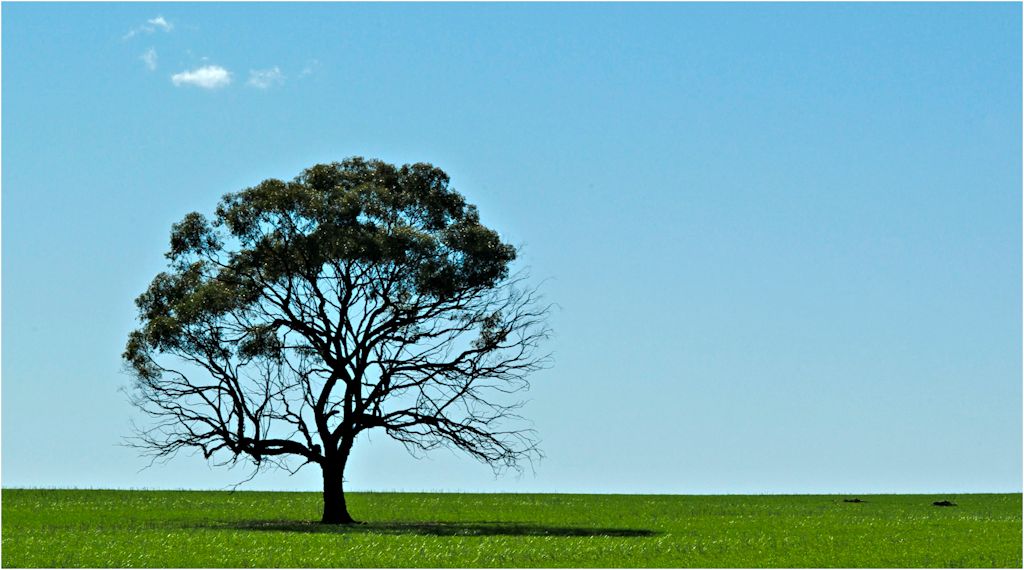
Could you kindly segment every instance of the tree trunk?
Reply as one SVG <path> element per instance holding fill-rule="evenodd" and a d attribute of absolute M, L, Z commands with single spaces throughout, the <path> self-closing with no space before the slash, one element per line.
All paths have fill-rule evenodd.
<path fill-rule="evenodd" d="M 325 465 L 323 469 L 323 480 L 324 484 L 323 491 L 324 508 L 321 523 L 326 524 L 351 524 L 356 522 L 348 512 L 344 493 L 343 480 L 344 462 L 340 465 Z"/>

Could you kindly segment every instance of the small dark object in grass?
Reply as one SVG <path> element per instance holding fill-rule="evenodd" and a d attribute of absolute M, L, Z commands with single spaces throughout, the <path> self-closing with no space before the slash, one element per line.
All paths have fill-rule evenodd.
<path fill-rule="evenodd" d="M 944 501 L 940 501 L 932 502 L 933 506 L 946 507 L 957 506 L 956 504 L 952 502 L 947 500 L 942 500 Z"/>
<path fill-rule="evenodd" d="M 857 498 L 853 498 L 851 499 L 843 499 L 843 502 L 850 503 L 862 503 L 867 502 Z"/>

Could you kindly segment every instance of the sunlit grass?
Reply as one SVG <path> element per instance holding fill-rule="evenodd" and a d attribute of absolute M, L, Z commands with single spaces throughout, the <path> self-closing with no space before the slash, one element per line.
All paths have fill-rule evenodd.
<path fill-rule="evenodd" d="M 1021 567 L 1021 495 L 861 495 L 862 503 L 845 503 L 842 496 L 710 496 L 437 494 L 351 493 L 349 498 L 351 514 L 367 524 L 350 527 L 325 527 L 314 522 L 320 510 L 318 493 L 143 491 L 11 490 L 2 491 L 2 561 L 4 567 L 502 567 Z M 954 500 L 956 507 L 934 507 L 933 500 Z"/>

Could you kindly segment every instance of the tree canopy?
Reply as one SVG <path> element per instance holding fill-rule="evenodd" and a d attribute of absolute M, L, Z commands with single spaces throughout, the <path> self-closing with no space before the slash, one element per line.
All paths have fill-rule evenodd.
<path fill-rule="evenodd" d="M 447 174 L 425 163 L 398 166 L 359 157 L 311 167 L 290 181 L 272 179 L 222 198 L 212 220 L 192 212 L 172 227 L 167 271 L 158 274 L 137 301 L 141 326 L 130 334 L 123 357 L 136 378 L 133 400 L 153 421 L 138 432 L 136 442 L 160 459 L 190 447 L 217 463 L 247 460 L 257 467 L 318 464 L 324 472 L 324 522 L 352 522 L 344 502 L 343 473 L 352 444 L 362 431 L 379 428 L 414 452 L 442 446 L 456 447 L 497 468 L 518 468 L 523 460 L 539 457 L 535 435 L 515 413 L 521 403 L 508 396 L 528 387 L 527 376 L 548 362 L 538 348 L 549 333 L 546 307 L 523 275 L 510 272 L 517 251 L 481 222 L 477 209 L 451 188 Z"/>

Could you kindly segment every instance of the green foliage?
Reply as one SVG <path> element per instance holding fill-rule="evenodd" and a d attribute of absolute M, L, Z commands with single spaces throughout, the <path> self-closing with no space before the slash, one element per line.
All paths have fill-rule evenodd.
<path fill-rule="evenodd" d="M 323 264 L 336 260 L 372 264 L 406 266 L 411 276 L 407 284 L 418 294 L 444 297 L 462 289 L 490 286 L 507 274 L 509 264 L 515 257 L 514 247 L 502 243 L 497 233 L 481 224 L 477 210 L 449 186 L 448 176 L 438 168 L 422 163 L 397 167 L 380 161 L 352 158 L 342 162 L 312 166 L 291 182 L 268 180 L 251 188 L 224 197 L 216 211 L 215 228 L 225 228 L 243 252 L 236 260 L 239 270 L 260 269 L 270 278 L 293 271 L 318 272 Z M 180 254 L 172 247 L 171 257 L 208 250 L 222 241 L 204 221 L 191 216 L 174 228 L 181 234 L 171 243 L 181 243 Z"/>
<path fill-rule="evenodd" d="M 404 297 L 444 299 L 461 292 L 486 290 L 508 275 L 508 266 L 515 258 L 515 248 L 502 242 L 496 232 L 481 224 L 476 208 L 449 187 L 449 177 L 439 169 L 424 163 L 400 166 L 355 157 L 342 162 L 312 166 L 291 182 L 271 179 L 250 188 L 223 196 L 212 223 L 199 213 L 190 213 L 172 227 L 168 256 L 173 270 L 159 274 L 136 302 L 144 325 L 130 341 L 124 355 L 128 364 L 142 375 L 154 373 L 144 357 L 150 351 L 202 352 L 213 346 L 236 349 L 241 357 L 275 353 L 269 322 L 254 325 L 250 336 L 232 341 L 216 334 L 216 321 L 229 314 L 255 310 L 269 285 L 297 277 L 317 278 L 328 264 L 378 267 L 400 274 Z"/>
<path fill-rule="evenodd" d="M 343 527 L 319 525 L 308 520 L 321 498 L 315 493 L 3 490 L 3 567 L 814 567 L 1021 567 L 1021 495 L 863 495 L 864 504 L 843 503 L 843 496 L 539 495 L 349 493 L 352 513 L 369 524 Z M 930 504 L 937 499 L 952 499 L 959 506 L 941 509 Z"/>

